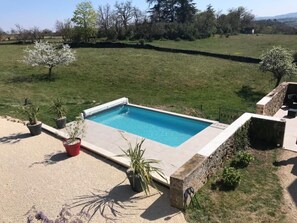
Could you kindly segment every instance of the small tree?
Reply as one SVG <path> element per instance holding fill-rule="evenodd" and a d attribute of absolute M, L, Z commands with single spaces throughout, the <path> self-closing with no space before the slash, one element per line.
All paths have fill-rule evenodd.
<path fill-rule="evenodd" d="M 275 47 L 261 55 L 260 59 L 262 60 L 260 63 L 260 70 L 264 72 L 268 71 L 273 73 L 273 77 L 276 81 L 276 83 L 275 87 L 277 87 L 284 76 L 291 76 L 297 73 L 297 68 L 296 64 L 293 63 L 294 59 L 290 51 L 287 50 L 279 46 Z"/>
<path fill-rule="evenodd" d="M 68 65 L 73 62 L 75 61 L 75 52 L 74 52 L 70 49 L 69 45 L 59 45 L 46 42 L 35 42 L 34 48 L 32 49 L 27 48 L 25 51 L 26 55 L 25 54 L 23 62 L 32 66 L 44 66 L 49 69 L 48 78 L 51 78 L 52 70 L 52 68 L 58 65 Z"/>

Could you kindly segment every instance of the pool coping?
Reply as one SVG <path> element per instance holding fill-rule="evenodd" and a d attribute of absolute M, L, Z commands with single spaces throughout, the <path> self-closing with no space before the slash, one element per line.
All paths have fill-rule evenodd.
<path fill-rule="evenodd" d="M 107 150 L 92 144 L 82 139 L 81 142 L 81 146 L 85 149 L 101 156 L 105 158 L 123 166 L 127 168 L 131 167 L 130 166 L 128 159 L 124 157 L 116 156 L 111 152 Z M 42 129 L 48 132 L 53 134 L 58 137 L 63 139 L 67 139 L 68 138 L 67 134 L 63 131 L 52 127 L 43 123 L 42 125 Z M 170 177 L 166 176 L 165 175 L 166 180 L 165 180 L 158 175 L 154 174 L 152 174 L 153 179 L 158 182 L 165 186 L 169 187 L 170 185 Z"/>
<path fill-rule="evenodd" d="M 191 116 L 144 106 L 129 103 L 129 98 L 123 97 L 85 110 L 81 113 L 81 117 L 86 120 L 86 123 L 91 132 L 83 138 L 81 142 L 82 147 L 103 157 L 127 168 L 129 168 L 130 164 L 128 158 L 116 155 L 121 152 L 119 144 L 115 146 L 115 142 L 119 143 L 119 132 L 121 132 L 136 141 L 142 137 L 129 132 L 121 131 L 111 127 L 103 125 L 87 119 L 88 117 L 105 110 L 121 105 L 129 105 L 138 108 L 146 109 L 147 110 L 164 114 L 176 116 L 182 118 L 208 123 L 210 125 L 200 132 L 196 134 L 178 146 L 174 147 L 160 143 L 146 138 L 146 143 L 150 145 L 150 150 L 147 150 L 149 156 L 155 156 L 157 151 L 157 157 L 148 157 L 153 159 L 162 160 L 166 180 L 156 174 L 152 174 L 154 180 L 168 187 L 170 184 L 170 177 L 174 168 L 178 169 L 184 163 L 200 150 L 222 131 L 227 127 L 217 121 L 215 121 Z M 67 138 L 67 135 L 63 129 L 59 130 L 44 124 L 43 129 L 63 139 Z M 118 131 L 116 136 L 114 135 L 115 131 Z M 169 151 L 172 147 L 175 151 Z M 112 141 L 109 141 L 112 134 Z M 103 150 L 102 146 L 107 148 Z M 159 148 L 163 149 L 162 153 Z M 158 158 L 163 156 L 163 159 Z"/>
<path fill-rule="evenodd" d="M 130 103 L 128 98 L 124 97 L 118 99 L 105 103 L 104 103 L 94 107 L 86 109 L 81 113 L 82 118 L 86 118 L 102 111 L 121 105 L 129 105 L 135 107 L 144 109 L 152 111 L 170 115 L 177 116 L 183 118 L 199 121 L 210 123 L 210 124 L 219 123 L 218 121 L 211 120 L 202 118 L 194 117 L 195 116 L 186 115 L 174 112 L 166 111 L 159 109 L 149 107 L 145 106 L 138 105 L 136 104 Z"/>

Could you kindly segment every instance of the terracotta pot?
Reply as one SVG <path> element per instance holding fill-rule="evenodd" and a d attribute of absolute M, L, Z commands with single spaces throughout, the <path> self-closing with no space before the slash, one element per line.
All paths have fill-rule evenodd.
<path fill-rule="evenodd" d="M 70 143 L 69 144 L 69 139 L 64 140 L 63 143 L 64 146 L 66 150 L 68 155 L 72 157 L 75 156 L 79 155 L 81 143 L 81 139 L 77 138 L 76 137 L 77 141 Z"/>
<path fill-rule="evenodd" d="M 132 190 L 136 192 L 142 192 L 143 190 L 143 188 L 141 186 L 141 179 L 139 175 L 137 174 L 133 174 L 133 169 L 129 168 L 126 172 L 128 178 L 131 186 Z"/>
<path fill-rule="evenodd" d="M 42 123 L 40 122 L 35 123 L 37 124 L 32 125 L 29 123 L 27 123 L 27 126 L 32 136 L 35 136 L 41 134 L 42 127 L 41 129 Z"/>

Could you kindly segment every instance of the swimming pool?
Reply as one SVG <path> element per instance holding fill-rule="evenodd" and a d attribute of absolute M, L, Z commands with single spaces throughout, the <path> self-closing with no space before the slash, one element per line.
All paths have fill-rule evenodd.
<path fill-rule="evenodd" d="M 167 145 L 173 147 L 177 147 L 192 137 L 212 124 L 207 122 L 189 118 L 179 116 L 156 111 L 126 104 L 124 105 L 119 105 L 89 116 L 86 119 L 112 127 L 121 130 Z"/>

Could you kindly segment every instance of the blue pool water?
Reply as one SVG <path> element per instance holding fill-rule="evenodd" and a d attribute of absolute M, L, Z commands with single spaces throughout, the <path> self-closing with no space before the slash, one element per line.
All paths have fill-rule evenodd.
<path fill-rule="evenodd" d="M 184 142 L 210 125 L 211 123 L 205 122 L 173 115 L 163 113 L 141 108 L 136 107 L 128 105 L 120 105 L 96 114 L 87 118 L 87 119 L 121 130 L 146 138 L 147 138 L 172 147 L 176 147 L 180 145 Z"/>

